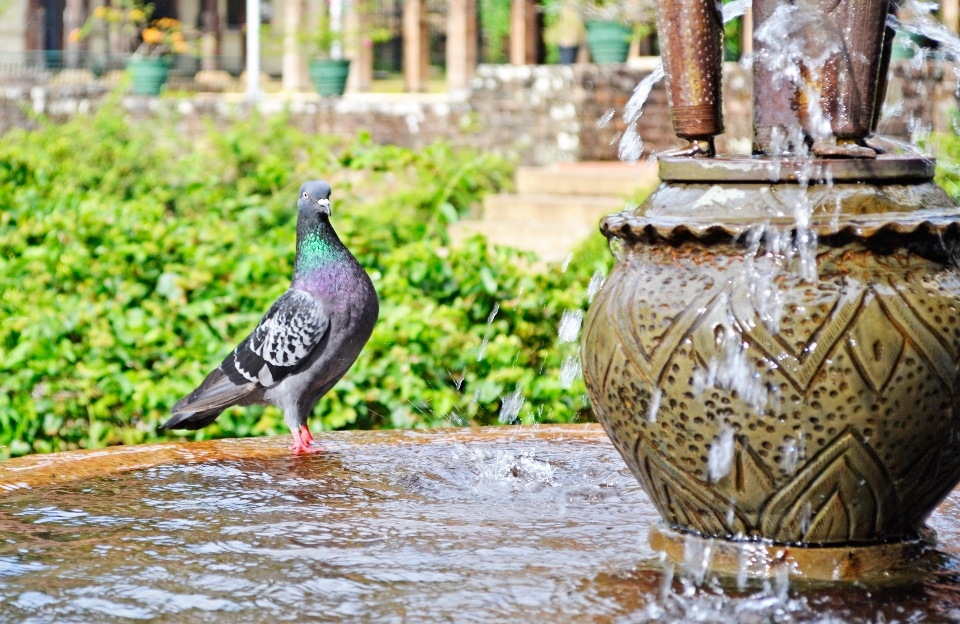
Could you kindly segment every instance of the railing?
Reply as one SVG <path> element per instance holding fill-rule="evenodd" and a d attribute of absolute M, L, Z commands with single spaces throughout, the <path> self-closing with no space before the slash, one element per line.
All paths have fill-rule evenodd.
<path fill-rule="evenodd" d="M 40 82 L 50 80 L 66 70 L 80 70 L 89 72 L 93 79 L 100 78 L 112 71 L 123 71 L 131 54 L 98 54 L 86 51 L 75 51 L 41 50 L 43 51 L 0 52 L 0 79 L 19 78 Z M 170 79 L 180 82 L 189 81 L 202 69 L 210 69 L 224 71 L 234 78 L 238 78 L 244 68 L 242 58 L 235 56 L 220 56 L 203 58 L 185 55 L 175 55 L 170 57 L 171 62 Z"/>

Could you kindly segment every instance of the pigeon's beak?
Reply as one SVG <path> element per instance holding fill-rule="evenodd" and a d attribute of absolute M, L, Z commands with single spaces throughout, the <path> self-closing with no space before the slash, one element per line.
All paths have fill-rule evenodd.
<path fill-rule="evenodd" d="M 320 208 L 320 212 L 328 215 L 328 216 L 332 214 L 331 207 L 331 203 L 329 199 L 321 199 L 316 202 Z"/>

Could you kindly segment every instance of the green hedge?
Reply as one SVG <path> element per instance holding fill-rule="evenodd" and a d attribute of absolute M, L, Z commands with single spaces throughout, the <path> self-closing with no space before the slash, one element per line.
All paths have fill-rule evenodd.
<path fill-rule="evenodd" d="M 129 126 L 117 109 L 108 106 L 92 117 L 79 116 L 63 126 L 42 122 L 39 130 L 9 132 L 0 143 L 0 456 L 149 441 L 169 437 L 156 431 L 174 402 L 194 387 L 257 322 L 270 303 L 288 287 L 294 252 L 297 187 L 308 178 L 325 178 L 334 185 L 334 227 L 371 274 L 381 299 L 381 316 L 371 340 L 349 375 L 314 409 L 312 427 L 327 429 L 487 424 L 496 422 L 503 397 L 519 390 L 525 400 L 519 416 L 523 422 L 569 422 L 591 418 L 581 379 L 565 390 L 558 379 L 561 361 L 576 352 L 575 344 L 557 344 L 557 329 L 563 310 L 586 307 L 586 287 L 594 272 L 608 269 L 610 257 L 598 235 L 566 270 L 531 271 L 530 257 L 474 239 L 464 249 L 449 249 L 445 226 L 477 205 L 483 194 L 509 187 L 513 167 L 500 158 L 432 145 L 420 151 L 374 145 L 364 136 L 348 142 L 302 134 L 282 118 L 251 118 L 222 131 L 210 128 L 198 139 L 187 140 L 176 134 L 176 122 Z M 190 438 L 261 435 L 286 432 L 278 409 L 253 407 L 228 409 L 215 424 Z"/>

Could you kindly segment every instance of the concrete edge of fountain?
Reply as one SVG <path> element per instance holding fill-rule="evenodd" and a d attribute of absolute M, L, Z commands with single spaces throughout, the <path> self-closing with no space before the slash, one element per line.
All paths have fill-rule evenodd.
<path fill-rule="evenodd" d="M 175 442 L 69 451 L 42 455 L 31 455 L 0 462 L 0 492 L 57 485 L 66 482 L 102 477 L 135 470 L 139 470 L 174 464 L 192 464 L 204 462 L 278 458 L 285 457 L 296 459 L 287 447 L 289 436 L 266 437 L 232 438 L 194 442 Z M 328 451 L 335 452 L 352 445 L 379 444 L 391 445 L 485 441 L 510 441 L 520 439 L 567 439 L 574 437 L 596 441 L 604 440 L 608 437 L 598 423 L 527 426 L 402 430 L 350 431 L 326 432 L 317 436 Z"/>
<path fill-rule="evenodd" d="M 936 535 L 931 529 L 925 529 L 919 539 L 873 544 L 855 544 L 831 546 L 813 545 L 806 546 L 786 545 L 763 541 L 739 541 L 704 537 L 672 529 L 662 522 L 651 526 L 649 533 L 649 544 L 655 551 L 664 553 L 669 560 L 680 566 L 707 566 L 710 572 L 726 576 L 744 576 L 750 578 L 773 578 L 786 567 L 790 577 L 811 581 L 898 581 L 898 572 L 936 545 Z"/>

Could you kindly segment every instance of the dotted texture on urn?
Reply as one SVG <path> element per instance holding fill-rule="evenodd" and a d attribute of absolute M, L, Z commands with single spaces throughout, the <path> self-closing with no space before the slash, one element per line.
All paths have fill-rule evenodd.
<path fill-rule="evenodd" d="M 817 259 L 819 278 L 813 285 L 785 271 L 776 280 L 784 299 L 778 331 L 769 331 L 759 318 L 745 279 L 743 247 L 690 242 L 675 246 L 634 245 L 615 268 L 591 308 L 584 326 L 583 374 L 599 420 L 666 521 L 675 527 L 717 537 L 760 536 L 780 542 L 834 544 L 914 537 L 927 516 L 960 478 L 960 417 L 954 396 L 960 376 L 960 270 L 904 252 L 881 256 L 853 246 L 824 250 Z M 746 365 L 758 374 L 767 399 L 759 411 L 734 390 L 709 385 L 696 392 L 696 378 L 722 358 L 718 329 L 734 318 Z M 727 473 L 712 479 L 708 468 L 711 449 L 725 429 L 733 432 L 732 459 Z"/>

